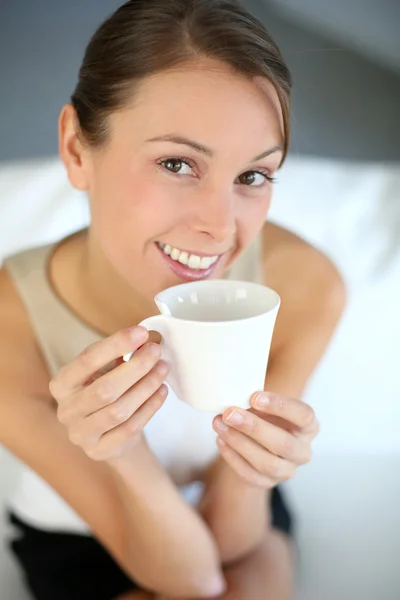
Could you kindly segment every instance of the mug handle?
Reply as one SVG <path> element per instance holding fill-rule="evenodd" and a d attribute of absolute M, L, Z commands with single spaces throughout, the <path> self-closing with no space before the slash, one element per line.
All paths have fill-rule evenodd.
<path fill-rule="evenodd" d="M 162 337 L 160 344 L 162 354 L 164 353 L 165 343 L 165 335 L 166 331 L 164 326 L 165 322 L 165 317 L 162 315 L 154 315 L 156 316 L 149 317 L 140 322 L 139 326 L 145 327 L 149 331 L 157 331 Z M 124 362 L 128 362 L 131 358 L 135 352 L 133 352 L 126 354 L 123 357 Z"/>

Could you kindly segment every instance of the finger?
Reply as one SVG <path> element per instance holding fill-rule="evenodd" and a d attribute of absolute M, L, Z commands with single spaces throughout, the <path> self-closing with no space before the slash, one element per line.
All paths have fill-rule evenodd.
<path fill-rule="evenodd" d="M 168 394 L 168 386 L 163 383 L 157 391 L 149 398 L 145 401 L 142 405 L 127 421 L 101 436 L 100 440 L 85 452 L 94 460 L 104 460 L 118 457 L 123 450 L 125 445 L 133 438 L 142 431 L 154 415 L 162 406 Z"/>
<path fill-rule="evenodd" d="M 291 461 L 297 464 L 302 464 L 309 461 L 307 446 L 302 443 L 302 441 L 284 429 L 268 422 L 248 411 L 236 408 L 234 409 L 227 409 L 222 416 L 223 423 L 233 430 L 237 430 L 245 434 L 272 453 L 276 455 Z M 218 418 L 214 419 L 218 425 Z"/>
<path fill-rule="evenodd" d="M 115 428 L 129 420 L 132 416 L 162 385 L 168 372 L 168 367 L 164 361 L 159 361 L 151 371 L 136 384 L 133 386 L 115 402 L 93 413 L 88 417 L 81 420 L 81 432 L 82 439 L 88 438 L 97 440 L 105 433 Z"/>
<path fill-rule="evenodd" d="M 144 328 L 139 326 L 120 331 L 109 337 L 93 344 L 88 347 L 70 363 L 62 368 L 54 379 L 50 382 L 50 391 L 55 398 L 64 397 L 68 397 L 79 389 L 103 367 L 130 351 L 137 350 L 146 340 L 148 336 L 148 331 Z"/>
<path fill-rule="evenodd" d="M 266 414 L 277 416 L 294 424 L 305 432 L 315 427 L 316 421 L 314 410 L 309 405 L 302 401 L 284 396 L 279 394 L 268 392 L 261 392 L 252 397 L 251 404 L 256 410 Z"/>
<path fill-rule="evenodd" d="M 103 408 L 112 404 L 142 378 L 149 373 L 156 363 L 162 351 L 157 344 L 144 344 L 135 354 L 135 358 L 128 363 L 123 362 L 117 367 L 97 379 L 90 385 L 85 387 L 77 393 L 65 399 L 58 402 L 58 417 L 60 421 L 65 424 L 79 418 L 85 417 Z"/>
<path fill-rule="evenodd" d="M 112 405 L 124 394 L 148 374 L 155 366 L 159 361 L 161 354 L 161 350 L 158 344 L 145 344 L 135 353 L 135 357 L 127 363 L 124 362 L 114 369 L 98 379 L 89 386 L 82 390 L 82 395 L 84 399 L 80 404 L 76 402 L 76 409 L 82 414 L 88 415 L 104 407 Z"/>
<path fill-rule="evenodd" d="M 269 477 L 276 482 L 290 479 L 295 475 L 296 469 L 293 463 L 276 455 L 269 452 L 266 448 L 261 446 L 255 441 L 243 433 L 225 425 L 224 422 L 216 420 L 216 428 L 220 437 L 258 472 Z"/>
<path fill-rule="evenodd" d="M 242 457 L 221 438 L 217 438 L 217 444 L 222 457 L 224 458 L 227 463 L 240 477 L 250 485 L 264 489 L 269 489 L 275 486 L 276 483 L 266 476 L 258 472 Z"/>

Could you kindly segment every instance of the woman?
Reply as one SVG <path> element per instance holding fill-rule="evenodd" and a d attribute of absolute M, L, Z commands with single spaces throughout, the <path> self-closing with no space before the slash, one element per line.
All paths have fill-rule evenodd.
<path fill-rule="evenodd" d="M 323 255 L 292 234 L 264 221 L 270 204 L 274 175 L 286 156 L 289 139 L 289 73 L 278 50 L 263 26 L 232 0 L 130 0 L 98 29 L 88 46 L 72 101 L 62 109 L 59 122 L 60 153 L 72 186 L 89 193 L 91 226 L 49 247 L 33 249 L 9 258 L 0 274 L 0 376 L 2 392 L 0 407 L 0 441 L 22 460 L 19 486 L 10 501 L 11 519 L 17 530 L 11 545 L 24 571 L 28 586 L 37 600 L 187 598 L 288 599 L 292 593 L 292 523 L 277 484 L 293 476 L 297 467 L 310 459 L 310 444 L 319 429 L 312 409 L 298 398 L 329 341 L 343 307 L 343 284 L 334 267 Z M 222 416 L 200 414 L 178 400 L 165 384 L 167 365 L 161 360 L 159 347 L 137 323 L 157 311 L 152 299 L 159 290 L 187 281 L 213 277 L 244 277 L 265 282 L 283 297 L 265 385 L 269 393 L 254 394 L 251 411 L 228 409 Z M 124 363 L 120 357 L 140 347 L 130 362 Z"/>

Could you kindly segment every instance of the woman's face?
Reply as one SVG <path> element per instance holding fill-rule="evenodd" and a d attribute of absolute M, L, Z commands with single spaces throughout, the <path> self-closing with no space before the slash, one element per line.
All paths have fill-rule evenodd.
<path fill-rule="evenodd" d="M 140 85 L 131 106 L 112 115 L 109 121 L 110 139 L 101 149 L 91 150 L 88 159 L 87 177 L 92 219 L 91 230 L 102 253 L 119 275 L 144 297 L 151 299 L 161 290 L 180 283 L 197 279 L 221 277 L 225 269 L 249 245 L 263 226 L 270 202 L 272 186 L 271 180 L 282 158 L 282 122 L 280 106 L 274 87 L 265 80 L 252 82 L 233 74 L 224 65 L 207 61 L 197 65 L 162 73 L 146 80 Z"/>

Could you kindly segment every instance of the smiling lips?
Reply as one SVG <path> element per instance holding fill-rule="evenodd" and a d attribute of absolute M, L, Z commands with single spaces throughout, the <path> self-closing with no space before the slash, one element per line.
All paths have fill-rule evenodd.
<path fill-rule="evenodd" d="M 178 262 L 183 265 L 188 267 L 193 270 L 208 270 L 211 266 L 217 262 L 221 255 L 209 256 L 201 256 L 194 254 L 189 254 L 188 252 L 179 250 L 179 249 L 166 244 L 157 243 L 158 247 L 162 250 L 164 254 L 170 257 L 174 261 Z"/>
<path fill-rule="evenodd" d="M 209 278 L 216 269 L 225 254 L 210 256 L 201 256 L 184 250 L 180 250 L 167 244 L 156 242 L 156 246 L 161 256 L 169 267 L 179 279 L 188 282 L 201 280 Z"/>

